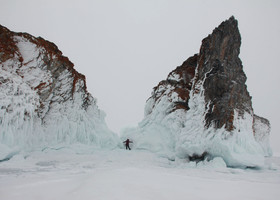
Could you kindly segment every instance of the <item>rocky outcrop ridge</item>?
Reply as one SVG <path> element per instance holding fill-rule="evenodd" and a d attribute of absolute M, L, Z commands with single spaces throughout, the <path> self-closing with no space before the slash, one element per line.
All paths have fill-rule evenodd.
<path fill-rule="evenodd" d="M 209 104 L 208 112 L 205 116 L 206 126 L 212 125 L 216 128 L 220 128 L 224 126 L 229 131 L 235 129 L 233 122 L 234 116 L 234 110 L 238 110 L 239 115 L 243 115 L 244 112 L 253 113 L 251 98 L 247 90 L 245 82 L 246 82 L 246 75 L 244 74 L 242 64 L 239 56 L 241 41 L 241 37 L 237 26 L 237 22 L 232 16 L 230 19 L 223 23 L 213 31 L 213 33 L 203 40 L 200 52 L 200 56 L 197 68 L 198 70 L 196 80 L 204 80 L 203 87 L 205 91 L 204 94 L 206 103 Z"/>
<path fill-rule="evenodd" d="M 271 151 L 267 140 L 269 133 L 269 124 L 268 120 L 258 118 L 254 113 L 250 96 L 246 86 L 246 76 L 243 70 L 242 62 L 239 57 L 241 41 L 241 37 L 238 28 L 238 22 L 233 16 L 227 20 L 219 25 L 210 35 L 203 40 L 199 53 L 191 57 L 169 74 L 166 80 L 160 82 L 153 90 L 151 97 L 148 99 L 145 110 L 145 116 L 137 129 L 128 131 L 123 135 L 128 135 L 144 142 L 139 144 L 139 148 L 147 148 L 142 146 L 148 146 L 154 151 L 174 151 L 177 156 L 183 158 L 203 158 L 208 154 L 212 157 L 222 157 L 229 166 L 242 165 L 255 165 L 253 161 L 248 158 L 261 155 L 270 155 Z M 155 137 L 162 144 L 154 143 L 147 145 L 148 137 Z M 247 155 L 248 160 L 244 160 L 244 155 Z M 154 145 L 158 147 L 153 149 Z M 239 151 L 241 155 L 235 150 Z"/>
<path fill-rule="evenodd" d="M 79 73 L 74 69 L 74 65 L 67 57 L 63 56 L 61 52 L 56 45 L 40 37 L 36 38 L 26 33 L 15 33 L 0 25 L 0 85 L 1 95 L 0 100 L 1 104 L 0 127 L 0 143 L 6 144 L 10 146 L 19 145 L 27 146 L 45 145 L 61 143 L 73 143 L 77 142 L 86 143 L 92 143 L 98 145 L 103 145 L 116 143 L 116 137 L 106 126 L 103 112 L 99 110 L 96 104 L 96 99 L 92 97 L 87 90 L 86 85 L 85 76 Z"/>
<path fill-rule="evenodd" d="M 241 115 L 244 111 L 246 112 L 253 113 L 251 98 L 247 90 L 246 83 L 246 76 L 243 71 L 242 63 L 239 56 L 241 41 L 241 37 L 238 29 L 237 22 L 232 16 L 230 19 L 223 23 L 213 31 L 213 33 L 203 40 L 201 46 L 200 53 L 193 56 L 188 59 L 179 67 L 178 67 L 168 75 L 167 80 L 160 82 L 158 86 L 154 88 L 152 98 L 156 97 L 157 99 L 158 89 L 166 83 L 175 87 L 170 91 L 169 96 L 173 93 L 177 94 L 179 98 L 179 101 L 174 101 L 170 100 L 174 103 L 174 107 L 173 111 L 177 109 L 183 109 L 188 110 L 189 108 L 188 102 L 190 97 L 190 92 L 193 87 L 195 93 L 199 93 L 202 88 L 207 106 L 207 112 L 205 116 L 205 126 L 209 127 L 212 125 L 216 128 L 220 128 L 224 126 L 229 131 L 234 129 L 233 121 L 235 108 L 239 110 Z M 160 93 L 163 93 L 162 89 Z M 195 75 L 195 70 L 197 71 Z"/>

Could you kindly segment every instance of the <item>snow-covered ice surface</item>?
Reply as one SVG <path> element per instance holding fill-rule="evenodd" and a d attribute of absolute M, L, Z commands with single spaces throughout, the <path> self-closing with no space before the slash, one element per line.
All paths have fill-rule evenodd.
<path fill-rule="evenodd" d="M 276 157 L 266 158 L 266 167 L 262 169 L 242 169 L 226 168 L 222 159 L 216 158 L 211 161 L 197 164 L 193 162 L 187 163 L 182 160 L 171 161 L 166 158 L 161 157 L 157 154 L 144 151 L 116 149 L 111 151 L 95 149 L 91 146 L 77 145 L 70 147 L 57 146 L 52 148 L 46 148 L 40 151 L 30 152 L 19 152 L 7 161 L 0 162 L 0 198 L 4 200 L 9 200 L 26 199 L 30 200 L 45 199 L 49 200 L 53 199 L 66 200 L 76 199 L 117 200 L 150 200 L 163 199 L 170 200 L 189 199 L 193 200 L 200 199 L 228 199 L 239 200 L 244 199 L 248 200 L 253 199 L 279 199 L 280 193 L 280 158 Z"/>

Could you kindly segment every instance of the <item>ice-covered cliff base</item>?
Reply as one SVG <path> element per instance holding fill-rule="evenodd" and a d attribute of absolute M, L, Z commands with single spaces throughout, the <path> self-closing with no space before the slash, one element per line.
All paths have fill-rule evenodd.
<path fill-rule="evenodd" d="M 252 130 L 252 124 L 253 120 L 251 115 L 247 114 L 241 117 L 235 111 L 234 120 L 235 131 L 229 132 L 225 128 L 217 129 L 210 127 L 206 129 L 204 126 L 204 116 L 200 115 L 205 113 L 204 100 L 198 93 L 189 101 L 190 109 L 186 114 L 183 110 L 177 110 L 169 115 L 165 115 L 165 112 L 154 112 L 148 116 L 135 128 L 127 128 L 122 131 L 121 139 L 129 138 L 134 141 L 133 148 L 141 150 L 145 149 L 156 153 L 171 160 L 182 159 L 187 162 L 196 161 L 194 162 L 209 161 L 218 158 L 220 158 L 225 165 L 229 167 L 235 167 L 244 168 L 248 167 L 257 168 L 262 168 L 264 165 L 264 158 L 265 154 L 260 145 L 255 139 Z M 163 110 L 170 101 L 162 102 L 157 105 L 158 110 L 161 104 Z M 148 100 L 146 109 L 149 109 L 149 102 Z"/>
<path fill-rule="evenodd" d="M 104 119 L 105 113 L 98 108 L 96 100 L 87 90 L 85 76 L 77 72 L 74 68 L 74 64 L 66 57 L 61 52 L 56 45 L 39 37 L 37 38 L 25 33 L 15 33 L 0 25 L 0 134 L 0 142 L 1 148 L 5 153 L 9 148 L 11 152 L 21 149 L 28 150 L 41 149 L 52 145 L 86 144 L 101 148 L 115 148 L 119 142 L 118 136 L 108 129 Z"/>
<path fill-rule="evenodd" d="M 192 161 L 193 160 L 213 159 L 219 157 L 223 159 L 227 166 L 232 167 L 263 167 L 264 156 L 268 156 L 272 155 L 269 140 L 270 124 L 268 120 L 255 115 L 252 105 L 252 99 L 247 89 L 246 82 L 246 76 L 243 70 L 242 62 L 239 57 L 241 42 L 241 36 L 239 32 L 237 20 L 233 16 L 221 23 L 213 32 L 203 39 L 199 53 L 188 58 L 182 65 L 171 71 L 165 80 L 160 81 L 158 85 L 152 89 L 151 97 L 147 100 L 144 119 L 139 124 L 137 128 L 124 130 L 123 138 L 129 137 L 135 140 L 135 148 L 142 149 L 147 149 L 168 156 L 172 159 L 175 157 Z"/>

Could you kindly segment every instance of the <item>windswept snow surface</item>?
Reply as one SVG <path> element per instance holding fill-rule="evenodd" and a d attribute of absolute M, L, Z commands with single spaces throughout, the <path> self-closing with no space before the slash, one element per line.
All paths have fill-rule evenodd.
<path fill-rule="evenodd" d="M 6 161 L 0 162 L 0 198 L 4 200 L 20 200 L 24 199 L 33 200 L 43 199 L 50 200 L 92 199 L 101 200 L 149 200 L 162 199 L 171 200 L 189 199 L 193 200 L 200 199 L 213 199 L 217 200 L 222 199 L 235 200 L 239 199 L 254 200 L 259 199 L 274 200 L 279 199 L 280 193 L 280 157 L 266 159 L 266 167 L 262 169 L 240 169 L 226 168 L 223 159 L 217 158 L 208 162 L 201 162 L 197 164 L 193 162 L 187 163 L 183 160 L 179 160 L 171 161 L 156 154 L 144 151 L 116 149 L 112 151 L 94 149 L 90 146 L 77 145 L 72 147 L 58 146 L 30 153 L 26 152 L 20 152 L 14 155 L 10 160 Z"/>

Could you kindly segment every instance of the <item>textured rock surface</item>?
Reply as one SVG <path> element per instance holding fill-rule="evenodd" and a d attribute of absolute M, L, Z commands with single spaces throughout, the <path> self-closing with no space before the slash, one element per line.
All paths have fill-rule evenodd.
<path fill-rule="evenodd" d="M 188 110 L 189 108 L 188 101 L 190 97 L 190 93 L 192 86 L 192 79 L 194 78 L 196 65 L 197 65 L 197 60 L 198 56 L 194 54 L 194 56 L 185 61 L 182 65 L 178 67 L 169 74 L 166 80 L 161 81 L 153 90 L 152 95 L 150 98 L 154 99 L 155 102 L 159 102 L 157 101 L 164 96 L 167 96 L 170 102 L 173 102 L 174 104 L 170 111 L 171 112 L 177 109 L 181 109 Z M 178 97 L 178 99 L 174 100 L 172 99 L 174 94 L 175 93 L 176 93 L 176 97 Z M 152 109 L 153 109 L 155 105 L 153 105 Z M 149 111 L 152 112 L 152 110 Z M 165 92 L 168 91 L 167 93 Z"/>
<path fill-rule="evenodd" d="M 259 142 L 264 151 L 266 156 L 271 156 L 272 154 L 272 150 L 271 152 L 269 137 L 271 128 L 270 123 L 268 120 L 262 117 L 260 117 L 256 115 L 254 115 L 254 119 L 253 128 L 255 138 L 257 142 Z"/>
<path fill-rule="evenodd" d="M 235 128 L 233 124 L 234 110 L 237 109 L 241 115 L 245 112 L 253 113 L 251 102 L 251 98 L 248 92 L 245 84 L 246 80 L 246 76 L 243 71 L 242 63 L 238 56 L 239 56 L 241 41 L 241 37 L 238 30 L 237 21 L 232 17 L 213 31 L 213 33 L 203 40 L 200 51 L 200 55 L 197 68 L 198 71 L 196 79 L 199 80 L 204 80 L 203 86 L 204 90 L 205 100 L 208 105 L 209 102 L 209 108 L 205 118 L 207 126 L 214 125 L 215 128 L 220 128 L 224 126 L 229 132 Z"/>
<path fill-rule="evenodd" d="M 110 144 L 114 146 L 116 142 L 116 137 L 107 127 L 104 121 L 104 116 L 103 112 L 99 110 L 96 104 L 96 99 L 89 94 L 86 87 L 85 76 L 76 71 L 73 64 L 67 57 L 63 56 L 61 52 L 56 45 L 41 38 L 36 38 L 26 33 L 15 33 L 0 25 L 0 96 L 1 107 L 0 124 L 0 142 L 12 146 L 16 145 L 33 146 L 44 144 L 71 143 L 79 142 L 88 144 L 93 143 L 99 146 Z"/>
<path fill-rule="evenodd" d="M 162 81 L 153 89 L 152 96 L 148 99 L 145 110 L 145 116 L 139 127 L 133 130 L 127 130 L 124 134 L 125 136 L 129 135 L 144 143 L 139 144 L 139 148 L 151 148 L 155 151 L 158 151 L 157 144 L 143 145 L 146 141 L 150 142 L 147 138 L 156 136 L 167 148 L 161 147 L 170 151 L 174 150 L 179 157 L 186 157 L 193 158 L 204 157 L 209 153 L 213 156 L 221 156 L 226 160 L 227 164 L 232 166 L 241 164 L 248 165 L 252 165 L 241 156 L 242 153 L 248 157 L 252 155 L 270 155 L 271 151 L 269 146 L 268 137 L 270 128 L 267 120 L 262 120 L 254 115 L 251 99 L 245 83 L 246 78 L 241 61 L 239 57 L 241 41 L 241 37 L 238 28 L 238 22 L 233 16 L 231 18 L 222 23 L 207 37 L 203 40 L 199 53 L 191 57 L 169 74 L 166 80 Z M 263 152 L 262 153 L 259 146 L 263 146 Z M 165 141 L 172 140 L 172 142 Z"/>
<path fill-rule="evenodd" d="M 151 98 L 156 98 L 156 100 L 162 96 L 166 90 L 160 89 L 164 86 L 169 85 L 174 87 L 167 96 L 171 97 L 172 93 L 176 93 L 180 99 L 179 101 L 173 101 L 170 99 L 174 104 L 174 109 L 189 109 L 188 101 L 190 97 L 191 87 L 196 88 L 195 92 L 199 93 L 200 84 L 203 84 L 202 90 L 203 89 L 208 112 L 205 116 L 206 127 L 212 125 L 216 128 L 226 127 L 229 131 L 234 129 L 233 123 L 234 113 L 234 109 L 238 109 L 240 115 L 245 111 L 251 113 L 253 113 L 251 98 L 247 90 L 246 83 L 246 76 L 243 71 L 242 63 L 239 57 L 241 41 L 241 37 L 238 29 L 237 22 L 232 16 L 230 19 L 223 23 L 213 31 L 213 33 L 203 40 L 199 54 L 191 57 L 169 74 L 167 80 L 161 81 L 157 87 L 155 87 Z M 197 71 L 195 76 L 195 70 Z"/>

